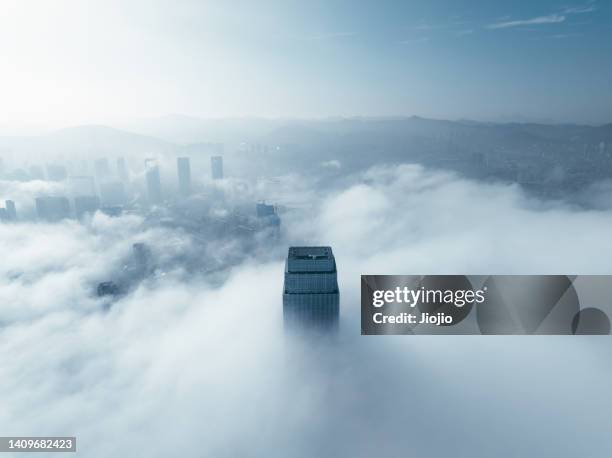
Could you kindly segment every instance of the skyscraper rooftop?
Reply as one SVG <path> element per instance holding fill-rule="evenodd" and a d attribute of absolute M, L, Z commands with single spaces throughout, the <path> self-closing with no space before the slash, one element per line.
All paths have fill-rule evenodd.
<path fill-rule="evenodd" d="M 296 325 L 329 330 L 337 327 L 339 312 L 339 294 L 335 259 L 331 247 L 323 246 L 316 246 L 312 247 L 289 247 L 285 268 L 283 294 L 283 312 L 285 324 L 290 327 Z"/>
<path fill-rule="evenodd" d="M 336 268 L 335 259 L 331 247 L 325 246 L 316 246 L 312 247 L 290 247 L 287 258 L 286 271 L 289 273 L 305 273 L 328 272 L 335 272 Z"/>

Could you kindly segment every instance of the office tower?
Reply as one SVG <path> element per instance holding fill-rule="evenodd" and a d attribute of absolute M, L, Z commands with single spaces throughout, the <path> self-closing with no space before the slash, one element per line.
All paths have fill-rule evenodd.
<path fill-rule="evenodd" d="M 65 181 L 68 175 L 65 166 L 49 164 L 51 165 L 47 165 L 47 179 L 50 181 Z"/>
<path fill-rule="evenodd" d="M 106 281 L 98 284 L 97 289 L 97 293 L 98 297 L 111 296 L 118 296 L 121 291 L 119 286 L 114 282 L 110 281 Z"/>
<path fill-rule="evenodd" d="M 95 176 L 98 181 L 104 180 L 110 176 L 110 170 L 109 163 L 107 158 L 101 158 L 95 160 L 94 165 L 94 172 Z"/>
<path fill-rule="evenodd" d="M 100 211 L 107 216 L 112 217 L 118 217 L 122 215 L 123 211 L 123 207 L 121 206 L 104 206 L 100 208 Z"/>
<path fill-rule="evenodd" d="M 212 156 L 211 159 L 211 165 L 212 179 L 214 180 L 223 179 L 223 160 L 222 156 Z"/>
<path fill-rule="evenodd" d="M 177 160 L 178 182 L 179 188 L 179 193 L 183 196 L 188 196 L 191 192 L 191 182 L 190 161 L 188 157 L 178 157 Z"/>
<path fill-rule="evenodd" d="M 125 189 L 124 183 L 120 181 L 107 181 L 109 182 L 100 183 L 99 190 L 100 188 L 100 198 L 103 205 L 108 206 L 120 206 L 125 204 L 127 199 Z"/>
<path fill-rule="evenodd" d="M 323 331 L 336 329 L 338 324 L 339 306 L 339 294 L 335 259 L 331 247 L 290 247 L 285 266 L 283 298 L 283 313 L 285 326 L 289 328 L 309 328 Z"/>
<path fill-rule="evenodd" d="M 256 203 L 256 213 L 258 220 L 260 228 L 265 229 L 271 231 L 271 235 L 276 238 L 280 237 L 280 228 L 281 220 L 277 214 L 275 206 L 271 205 L 268 205 L 264 203 Z"/>
<path fill-rule="evenodd" d="M 117 158 L 117 174 L 119 178 L 123 183 L 127 183 L 129 180 L 129 175 L 125 159 L 121 157 L 122 158 Z"/>
<path fill-rule="evenodd" d="M 153 260 L 153 255 L 149 246 L 142 242 L 132 244 L 133 246 L 134 262 L 135 268 L 135 272 L 137 276 L 144 277 L 149 275 L 154 272 L 155 268 Z"/>
<path fill-rule="evenodd" d="M 70 191 L 73 196 L 94 196 L 97 194 L 96 191 L 95 180 L 93 176 L 81 175 L 74 175 L 69 177 L 69 187 Z"/>
<path fill-rule="evenodd" d="M 75 216 L 79 219 L 83 218 L 86 214 L 93 215 L 100 207 L 100 199 L 96 196 L 77 196 L 74 200 Z"/>
<path fill-rule="evenodd" d="M 77 219 L 82 219 L 87 214 L 93 215 L 100 208 L 100 201 L 97 195 L 96 190 L 95 181 L 93 176 L 79 175 L 69 176 L 69 186 L 71 194 L 74 198 L 74 205 L 75 215 Z"/>
<path fill-rule="evenodd" d="M 257 203 L 256 206 L 256 213 L 258 218 L 263 218 L 271 216 L 276 215 L 275 207 L 272 205 L 268 205 L 264 202 L 262 203 Z"/>
<path fill-rule="evenodd" d="M 17 220 L 17 216 L 16 207 L 14 201 L 10 200 L 6 200 L 5 203 L 6 214 L 7 220 L 11 221 L 15 221 Z"/>
<path fill-rule="evenodd" d="M 145 165 L 147 188 L 148 193 L 149 203 L 153 205 L 160 204 L 162 203 L 162 195 L 161 182 L 159 168 L 157 161 L 154 159 L 145 159 Z"/>
<path fill-rule="evenodd" d="M 45 221 L 52 222 L 56 222 L 70 217 L 70 204 L 68 198 L 64 197 L 58 197 L 47 196 L 43 197 L 39 197 L 35 199 L 38 218 Z"/>
<path fill-rule="evenodd" d="M 0 221 L 5 222 L 9 221 L 8 220 L 7 212 L 5 208 L 0 208 Z"/>

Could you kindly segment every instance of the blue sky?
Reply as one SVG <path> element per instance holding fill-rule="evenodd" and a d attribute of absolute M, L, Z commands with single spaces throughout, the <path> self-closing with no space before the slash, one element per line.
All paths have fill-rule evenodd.
<path fill-rule="evenodd" d="M 0 65 L 4 83 L 0 85 L 0 96 L 5 107 L 0 122 L 91 122 L 109 119 L 179 113 L 210 117 L 243 116 L 296 117 L 413 115 L 458 119 L 536 119 L 590 123 L 612 122 L 612 6 L 600 0 L 579 2 L 547 1 L 334 1 L 205 2 L 192 0 L 75 1 L 6 0 L 0 7 L 0 52 L 4 57 Z"/>

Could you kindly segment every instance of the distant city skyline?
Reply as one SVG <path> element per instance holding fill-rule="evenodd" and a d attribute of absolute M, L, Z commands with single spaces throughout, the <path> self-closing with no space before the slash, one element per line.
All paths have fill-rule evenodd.
<path fill-rule="evenodd" d="M 328 1 L 300 2 L 274 0 L 262 3 L 240 3 L 155 0 L 147 2 L 6 0 L 0 7 L 0 50 L 2 54 L 0 94 L 4 109 L 0 117 L 0 129 L 7 126 L 36 125 L 55 127 L 95 123 L 112 124 L 124 120 L 154 117 L 175 113 L 204 118 L 250 117 L 291 118 L 418 116 L 441 119 L 470 119 L 486 121 L 535 121 L 598 124 L 612 123 L 612 5 L 602 1 L 563 2 L 550 0 L 535 2 L 422 0 L 369 2 Z"/>

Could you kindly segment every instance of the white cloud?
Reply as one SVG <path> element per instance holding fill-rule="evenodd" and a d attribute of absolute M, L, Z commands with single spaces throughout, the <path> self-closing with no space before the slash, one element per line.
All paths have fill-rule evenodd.
<path fill-rule="evenodd" d="M 490 24 L 486 27 L 489 29 L 500 29 L 507 28 L 530 25 L 537 25 L 558 23 L 566 21 L 566 16 L 561 14 L 551 14 L 549 15 L 541 16 L 528 19 L 506 21 L 498 22 Z"/>
<path fill-rule="evenodd" d="M 342 165 L 340 161 L 338 160 L 328 160 L 330 161 L 325 161 L 321 163 L 321 166 L 325 168 L 338 169 L 340 169 Z"/>
<path fill-rule="evenodd" d="M 524 26 L 537 25 L 541 25 L 559 23 L 566 21 L 567 16 L 575 14 L 582 14 L 596 11 L 596 7 L 590 3 L 589 5 L 570 7 L 565 8 L 559 12 L 527 19 L 515 20 L 509 20 L 509 18 L 487 25 L 486 28 L 491 29 L 500 29 Z"/>
<path fill-rule="evenodd" d="M 137 221 L 95 218 L 91 225 L 0 225 L 0 340 L 0 390 L 6 394 L 0 412 L 0 429 L 6 434 L 77 435 L 80 456 L 187 457 L 251 456 L 284 457 L 341 456 L 474 456 L 475 452 L 498 457 L 528 456 L 541 451 L 557 456 L 605 456 L 611 445 L 607 429 L 612 400 L 608 395 L 610 349 L 605 341 L 548 337 L 491 339 L 443 337 L 364 338 L 359 335 L 359 274 L 364 273 L 608 273 L 612 249 L 608 241 L 612 228 L 612 214 L 608 211 L 590 212 L 529 200 L 515 186 L 485 185 L 416 166 L 378 167 L 356 177 L 331 195 L 313 191 L 313 210 L 287 215 L 283 222 L 291 243 L 330 243 L 337 257 L 341 288 L 341 331 L 336 340 L 303 344 L 283 334 L 281 323 L 282 260 L 248 261 L 235 267 L 223 284 L 210 285 L 202 277 L 170 274 L 145 283 L 104 313 L 90 286 L 120 266 L 134 239 L 143 238 L 163 251 L 195 249 L 187 242 L 178 246 L 170 240 L 187 235 L 164 230 L 142 233 Z M 431 423 L 446 440 L 432 442 Z M 294 176 L 296 192 L 301 193 L 305 182 Z M 576 422 L 575 411 L 589 412 Z"/>
<path fill-rule="evenodd" d="M 569 7 L 563 10 L 563 13 L 568 14 L 579 14 L 588 13 L 596 11 L 596 7 L 592 5 L 589 5 L 585 6 Z"/>

